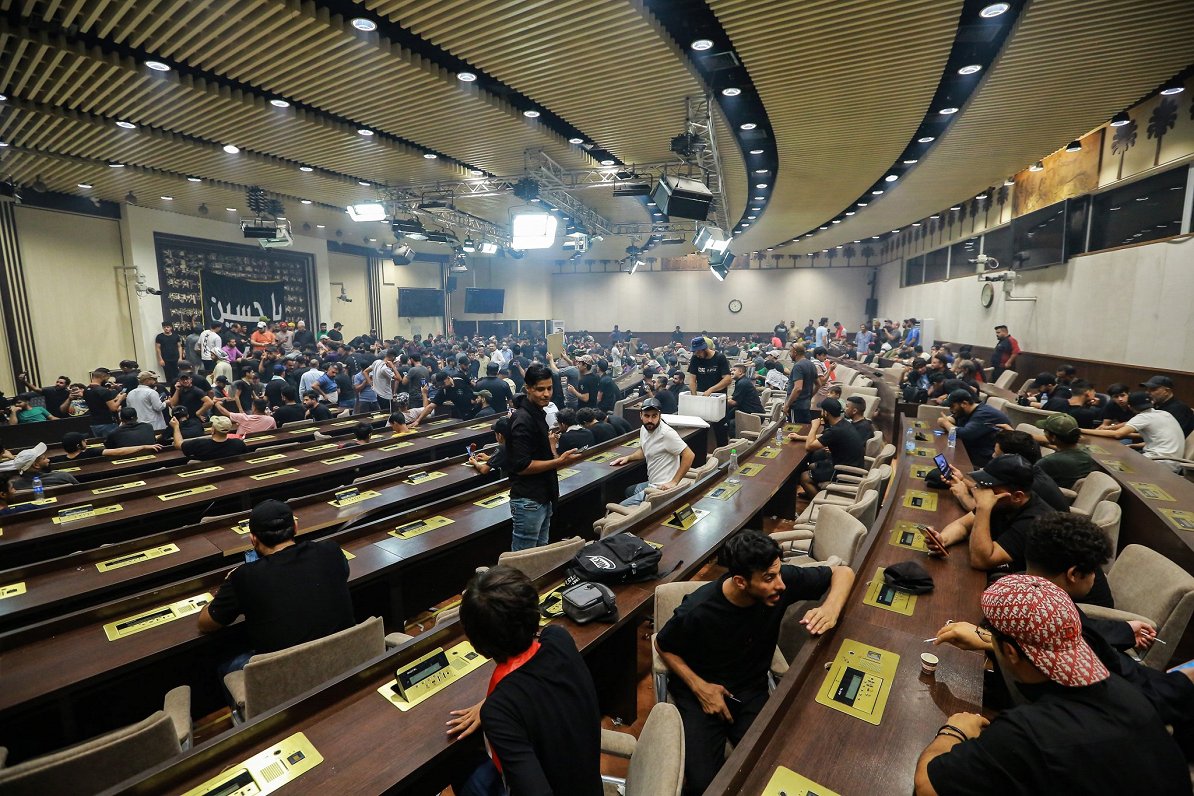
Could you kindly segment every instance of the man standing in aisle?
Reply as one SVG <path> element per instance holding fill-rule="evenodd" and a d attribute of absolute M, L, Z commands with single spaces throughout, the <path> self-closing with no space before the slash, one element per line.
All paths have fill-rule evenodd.
<path fill-rule="evenodd" d="M 182 337 L 175 333 L 171 321 L 165 321 L 162 325 L 162 331 L 155 339 L 155 349 L 159 365 L 163 368 L 165 379 L 168 384 L 173 384 L 178 372 L 178 362 L 185 357 Z"/>
<path fill-rule="evenodd" d="M 394 396 L 393 392 L 397 369 L 395 362 L 396 352 L 390 349 L 385 352 L 383 359 L 377 360 L 371 367 L 371 379 L 379 407 L 382 412 L 391 412 L 391 402 Z M 418 384 L 414 389 L 418 391 Z"/>
<path fill-rule="evenodd" d="M 687 371 L 688 375 L 687 379 L 689 391 L 695 395 L 710 396 L 717 393 L 724 393 L 731 383 L 732 379 L 728 361 L 725 356 L 715 350 L 711 341 L 708 337 L 699 336 L 692 339 L 690 346 L 692 357 Z M 727 417 L 712 424 L 718 446 L 725 446 L 728 442 Z"/>
<path fill-rule="evenodd" d="M 217 357 L 216 352 L 222 349 L 223 344 L 219 332 L 223 325 L 218 322 L 212 322 L 207 329 L 201 333 L 198 343 L 203 373 L 211 374 L 214 370 Z"/>
<path fill-rule="evenodd" d="M 993 371 L 992 376 L 992 381 L 997 380 L 1004 370 L 1011 369 L 1015 366 L 1015 361 L 1021 352 L 1019 344 L 1015 338 L 1011 336 L 1006 325 L 994 326 L 997 341 L 992 358 Z"/>
<path fill-rule="evenodd" d="M 507 450 L 509 460 L 510 502 L 513 530 L 512 551 L 547 545 L 553 508 L 559 497 L 558 470 L 580 459 L 584 454 L 575 450 L 556 455 L 556 437 L 549 431 L 545 410 L 551 399 L 553 388 L 552 373 L 544 364 L 535 363 L 527 368 L 524 380 L 524 392 L 514 397 L 515 412 L 512 418 Z"/>
<path fill-rule="evenodd" d="M 790 347 L 791 358 L 793 363 L 788 384 L 788 397 L 784 407 L 785 413 L 790 416 L 790 421 L 798 424 L 811 422 L 811 401 L 819 386 L 817 369 L 814 363 L 806 357 L 806 350 L 803 344 L 797 343 Z"/>

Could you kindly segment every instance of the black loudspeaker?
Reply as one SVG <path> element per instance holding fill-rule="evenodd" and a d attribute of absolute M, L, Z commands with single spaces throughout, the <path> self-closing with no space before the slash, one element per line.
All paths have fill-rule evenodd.
<path fill-rule="evenodd" d="M 651 198 L 656 204 L 661 212 L 673 218 L 685 218 L 705 221 L 712 199 L 712 194 L 708 187 L 700 181 L 681 177 L 663 176 L 651 192 Z"/>
<path fill-rule="evenodd" d="M 457 277 L 453 276 L 448 276 L 446 280 L 446 291 L 450 293 L 456 291 L 458 281 Z"/>
<path fill-rule="evenodd" d="M 867 298 L 865 306 L 865 314 L 867 318 L 872 319 L 878 316 L 878 302 L 877 298 Z"/>
<path fill-rule="evenodd" d="M 396 265 L 407 265 L 414 261 L 415 253 L 411 247 L 401 244 L 396 244 L 393 248 L 391 254 L 392 262 Z"/>

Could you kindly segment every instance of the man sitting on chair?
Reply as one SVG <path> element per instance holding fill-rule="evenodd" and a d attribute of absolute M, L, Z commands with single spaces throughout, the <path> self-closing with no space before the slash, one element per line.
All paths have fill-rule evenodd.
<path fill-rule="evenodd" d="M 648 397 L 642 404 L 640 410 L 640 445 L 634 453 L 610 461 L 610 466 L 618 467 L 631 462 L 646 460 L 648 481 L 635 485 L 627 490 L 627 497 L 621 504 L 627 506 L 637 506 L 646 499 L 645 494 L 647 489 L 669 490 L 678 486 L 694 460 L 695 454 L 672 427 L 662 422 L 661 407 L 657 399 Z"/>

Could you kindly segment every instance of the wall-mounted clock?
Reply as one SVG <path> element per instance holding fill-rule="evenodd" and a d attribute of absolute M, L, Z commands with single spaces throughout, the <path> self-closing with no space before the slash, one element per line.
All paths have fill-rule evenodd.
<path fill-rule="evenodd" d="M 989 281 L 982 286 L 980 297 L 980 303 L 984 308 L 988 308 L 992 305 L 995 293 L 993 286 Z"/>
<path fill-rule="evenodd" d="M 731 313 L 738 313 L 742 310 L 743 306 L 741 301 L 736 299 L 732 299 L 728 304 L 728 308 Z"/>

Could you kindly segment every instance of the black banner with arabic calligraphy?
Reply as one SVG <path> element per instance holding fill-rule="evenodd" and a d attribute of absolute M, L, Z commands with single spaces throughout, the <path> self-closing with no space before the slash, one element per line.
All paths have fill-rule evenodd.
<path fill-rule="evenodd" d="M 214 322 L 230 325 L 234 322 L 244 323 L 248 328 L 254 328 L 257 322 L 264 319 L 268 322 L 285 320 L 284 282 L 280 281 L 257 281 L 228 276 L 204 270 L 200 272 L 200 297 L 203 310 L 203 322 L 206 327 Z"/>
<path fill-rule="evenodd" d="M 243 245 L 158 233 L 154 233 L 164 319 L 183 329 L 205 326 L 223 314 L 252 316 L 252 326 L 261 315 L 288 321 L 305 320 L 313 329 L 318 321 L 312 280 L 314 257 L 308 253 L 276 249 L 266 250 L 254 245 Z M 217 285 L 209 280 L 225 279 L 237 284 Z M 248 324 L 246 318 L 225 318 L 228 323 L 238 320 Z M 217 298 L 220 309 L 211 300 Z"/>

